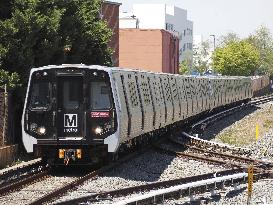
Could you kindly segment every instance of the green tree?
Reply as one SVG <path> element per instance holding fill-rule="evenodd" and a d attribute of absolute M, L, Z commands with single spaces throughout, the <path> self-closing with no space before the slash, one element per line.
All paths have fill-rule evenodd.
<path fill-rule="evenodd" d="M 220 47 L 215 50 L 213 57 L 213 64 L 214 68 L 217 72 L 222 74 L 225 75 L 230 75 L 245 76 L 254 75 L 255 71 L 259 68 L 260 62 L 260 56 L 258 50 L 252 45 L 248 42 L 244 40 L 243 40 L 236 42 L 232 42 L 223 47 Z"/>
<path fill-rule="evenodd" d="M 18 74 L 16 73 L 11 73 L 7 71 L 1 70 L 0 68 L 0 87 L 3 88 L 4 88 L 4 85 L 7 85 L 9 89 L 10 88 L 14 88 L 18 86 L 20 86 L 20 79 Z"/>
<path fill-rule="evenodd" d="M 195 46 L 193 48 L 193 69 L 199 72 L 199 73 L 203 73 L 204 71 L 208 70 L 210 66 L 210 62 L 211 50 L 209 41 L 203 41 L 199 47 Z"/>
<path fill-rule="evenodd" d="M 111 50 L 107 48 L 107 44 L 111 36 L 111 32 L 104 21 L 100 20 L 100 16 L 101 0 L 14 0 L 11 17 L 0 21 L 0 69 L 16 72 L 21 76 L 24 83 L 26 84 L 30 68 L 51 64 L 72 63 L 99 64 L 111 65 Z"/>
<path fill-rule="evenodd" d="M 179 68 L 179 74 L 182 74 L 180 75 L 185 74 L 189 74 L 190 72 L 190 68 L 188 63 L 186 62 L 188 61 L 182 61 L 181 63 L 180 61 Z"/>
<path fill-rule="evenodd" d="M 180 61 L 179 68 L 179 74 L 189 74 L 192 68 L 192 51 L 187 51 L 185 54 L 184 60 L 181 63 Z"/>
<path fill-rule="evenodd" d="M 259 69 L 259 73 L 263 73 L 261 74 L 268 73 L 272 75 L 273 75 L 273 43 L 272 34 L 271 34 L 269 29 L 263 26 L 262 26 L 256 30 L 254 34 L 250 35 L 247 39 L 247 41 L 251 43 L 252 45 L 256 47 L 260 54 L 261 59 L 261 63 Z"/>
<path fill-rule="evenodd" d="M 231 32 L 225 35 L 222 35 L 219 39 L 219 46 L 222 47 L 228 45 L 229 43 L 236 42 L 240 41 L 240 39 L 238 35 L 235 33 Z"/>

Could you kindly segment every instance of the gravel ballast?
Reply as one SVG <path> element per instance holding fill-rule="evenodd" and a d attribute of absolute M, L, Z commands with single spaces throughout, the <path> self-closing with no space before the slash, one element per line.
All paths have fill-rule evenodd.
<path fill-rule="evenodd" d="M 186 177 L 220 171 L 228 168 L 217 165 L 213 165 L 198 161 L 168 155 L 160 153 L 154 150 L 150 150 L 110 171 L 100 176 L 93 180 L 86 181 L 86 182 L 54 202 L 54 203 L 84 196 L 94 193 L 113 190 L 155 182 Z M 260 159 L 273 161 L 273 105 L 270 103 L 254 107 L 250 107 L 216 122 L 216 123 L 206 128 L 205 132 L 202 137 L 214 141 L 224 143 L 230 143 L 231 145 L 243 147 L 250 149 L 252 157 Z M 190 202 L 190 197 L 184 197 L 180 199 L 167 199 L 164 204 L 246 204 L 247 196 L 247 185 L 242 183 L 236 191 L 232 187 L 228 187 L 223 191 L 216 191 L 217 195 L 212 198 L 208 192 L 202 195 L 194 196 L 195 202 Z M 12 193 L 7 196 L 0 197 L 0 204 L 26 204 L 35 198 L 35 190 L 46 193 L 53 189 L 55 184 L 69 183 L 73 178 L 56 178 L 53 180 L 46 180 L 41 183 L 36 183 L 20 191 Z M 263 179 L 253 184 L 253 192 L 251 204 L 273 204 L 273 179 Z M 255 135 L 255 128 L 258 123 L 259 127 L 259 137 L 257 141 Z M 91 204 L 101 204 L 110 203 L 121 199 L 113 199 L 113 201 L 93 203 Z M 18 196 L 21 196 L 20 200 L 18 203 Z"/>
<path fill-rule="evenodd" d="M 77 178 L 75 177 L 55 176 L 51 176 L 47 178 L 36 182 L 32 183 L 34 184 L 28 185 L 17 191 L 15 190 L 12 192 L 6 195 L 2 196 L 0 196 L 0 204 L 2 205 L 6 204 L 9 205 L 13 205 L 28 204 L 33 201 L 37 199 L 55 189 L 62 186 L 63 185 L 70 182 L 75 179 Z"/>
<path fill-rule="evenodd" d="M 223 170 L 227 168 L 217 165 L 211 165 L 204 162 L 182 158 L 177 157 L 159 153 L 155 151 L 151 150 L 147 152 L 129 162 L 119 166 L 119 167 L 108 172 L 94 180 L 85 182 L 84 184 L 80 186 L 74 191 L 62 197 L 59 201 L 68 200 L 74 198 L 80 197 L 91 193 L 103 191 L 107 191 L 145 184 L 154 182 L 187 177 L 192 176 L 199 175 L 207 173 L 215 172 Z"/>
<path fill-rule="evenodd" d="M 87 182 L 79 189 L 84 190 L 81 194 L 77 191 L 70 193 L 70 196 L 63 196 L 61 200 L 65 200 L 82 196 L 91 190 L 95 192 L 100 191 L 105 191 L 132 186 L 138 185 L 155 181 L 159 181 L 207 173 L 219 170 L 224 168 L 217 166 L 208 164 L 201 162 L 169 156 L 150 151 L 128 163 L 100 177 L 94 181 Z M 252 157 L 265 160 L 272 160 L 273 153 L 273 149 L 271 145 L 273 145 L 273 119 L 271 125 L 271 115 L 273 108 L 271 102 L 257 107 L 250 107 L 246 109 L 220 120 L 206 129 L 203 138 L 222 143 L 228 143 L 232 145 L 243 147 L 250 149 Z M 167 200 L 164 204 L 246 204 L 247 196 L 247 184 L 241 184 L 238 190 L 228 186 L 224 191 L 218 191 L 218 195 L 212 197 L 208 193 L 192 197 L 197 201 L 191 202 L 189 197 L 185 197 L 178 200 Z M 273 203 L 273 180 L 269 179 L 265 179 L 254 183 L 253 187 L 252 204 Z M 258 123 L 259 127 L 259 134 L 261 136 L 256 142 L 255 135 L 255 128 Z M 99 204 L 110 203 L 124 198 L 119 198 L 112 201 L 93 203 L 91 204 Z M 231 133 L 230 137 L 227 133 Z M 240 137 L 240 140 L 235 139 Z M 224 132 L 224 138 L 222 137 Z"/>

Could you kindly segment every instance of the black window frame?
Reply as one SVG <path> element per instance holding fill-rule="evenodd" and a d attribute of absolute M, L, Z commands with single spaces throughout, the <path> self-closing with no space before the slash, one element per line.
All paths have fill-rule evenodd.
<path fill-rule="evenodd" d="M 113 100 L 112 91 L 111 83 L 106 80 L 102 79 L 93 79 L 89 81 L 88 86 L 88 95 L 91 95 L 88 98 L 88 102 L 89 102 L 87 107 L 88 107 L 89 110 L 94 111 L 108 111 L 113 109 L 114 108 L 114 104 Z M 100 83 L 105 83 L 108 87 L 108 94 L 110 106 L 107 108 L 94 108 L 93 105 L 92 96 L 93 98 L 92 87 L 92 83 L 97 83 L 95 82 Z"/>
<path fill-rule="evenodd" d="M 27 106 L 30 111 L 47 111 L 51 109 L 52 105 L 53 94 L 52 93 L 52 83 L 46 79 L 41 80 L 37 81 L 36 79 L 32 81 L 31 84 L 29 91 L 29 95 L 28 106 Z M 34 85 L 36 84 L 40 84 L 41 83 L 48 83 L 49 99 L 49 104 L 48 102 L 47 106 L 34 107 L 32 102 L 33 94 Z"/>

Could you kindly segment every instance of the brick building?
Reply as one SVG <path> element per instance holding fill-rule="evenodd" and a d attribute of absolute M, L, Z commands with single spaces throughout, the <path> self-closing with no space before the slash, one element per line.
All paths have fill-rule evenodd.
<path fill-rule="evenodd" d="M 110 47 L 113 49 L 113 53 L 112 60 L 114 66 L 118 66 L 119 64 L 119 7 L 121 4 L 119 3 L 107 1 L 103 1 L 102 10 L 103 19 L 106 21 L 107 21 L 108 27 L 113 31 L 113 35 L 111 40 L 108 45 Z"/>
<path fill-rule="evenodd" d="M 119 66 L 121 67 L 142 69 L 144 70 L 158 72 L 171 73 L 176 74 L 179 70 L 179 39 L 171 33 L 165 30 L 161 29 L 120 29 L 119 46 Z"/>

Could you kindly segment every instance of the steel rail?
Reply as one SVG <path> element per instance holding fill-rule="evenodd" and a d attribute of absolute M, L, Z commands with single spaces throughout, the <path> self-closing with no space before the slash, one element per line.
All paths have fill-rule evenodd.
<path fill-rule="evenodd" d="M 226 161 L 218 160 L 220 159 L 208 158 L 208 157 L 195 154 L 186 153 L 182 152 L 179 152 L 169 149 L 158 146 L 155 146 L 155 150 L 156 149 L 161 152 L 164 153 L 177 156 L 178 157 L 185 157 L 193 159 L 200 160 L 206 162 L 208 162 L 217 164 L 228 165 L 237 168 L 245 168 L 247 167 L 240 165 L 242 164 L 236 163 L 231 163 Z"/>
<path fill-rule="evenodd" d="M 61 187 L 56 189 L 49 193 L 45 195 L 30 203 L 32 205 L 38 205 L 48 202 L 57 197 L 76 187 L 84 182 L 88 180 L 93 179 L 107 171 L 108 171 L 129 160 L 132 158 L 137 156 L 143 152 L 147 151 L 146 150 L 145 148 L 144 150 L 136 152 L 133 153 L 122 158 L 117 161 L 103 167 L 75 180 Z"/>
<path fill-rule="evenodd" d="M 233 152 L 231 153 L 244 154 L 249 154 L 250 150 L 245 148 L 232 146 L 233 145 L 227 145 L 227 144 L 210 141 L 206 140 L 196 137 L 193 136 L 185 132 L 183 132 L 180 134 L 184 137 L 170 138 L 170 139 L 174 141 L 180 142 L 184 144 L 191 144 L 203 146 L 206 145 L 212 147 L 216 147 L 219 149 L 228 150 Z"/>
<path fill-rule="evenodd" d="M 0 178 L 4 178 L 8 177 L 14 173 L 17 172 L 23 172 L 27 169 L 29 169 L 33 167 L 33 166 L 37 166 L 41 164 L 42 163 L 42 159 L 40 158 L 39 158 L 25 162 L 23 162 L 17 165 L 7 168 L 1 169 L 0 172 Z"/>
<path fill-rule="evenodd" d="M 247 169 L 249 165 L 247 163 L 243 164 L 240 162 L 236 162 L 229 160 L 230 161 L 225 160 L 222 158 L 218 159 L 214 157 L 215 158 L 211 158 L 204 155 L 204 153 L 200 154 L 194 153 L 188 153 L 180 152 L 170 149 L 171 148 L 162 147 L 158 145 L 154 145 L 155 149 L 156 149 L 162 152 L 180 157 L 185 157 L 189 158 L 203 161 L 217 164 L 226 165 L 230 167 L 237 168 Z M 270 170 L 271 167 L 272 169 L 272 164 L 268 165 L 268 163 L 262 164 L 261 164 L 260 161 L 256 162 L 256 163 L 260 165 L 256 167 L 254 163 L 254 170 L 261 173 L 267 171 L 265 170 Z M 253 164 L 252 160 L 250 164 Z M 227 155 L 226 158 L 228 158 Z"/>
<path fill-rule="evenodd" d="M 248 103 L 254 104 L 258 103 L 259 104 L 260 103 L 267 102 L 273 99 L 273 94 L 268 94 L 270 95 L 267 95 L 259 97 L 254 98 Z"/>
<path fill-rule="evenodd" d="M 220 153 L 213 151 L 203 149 L 187 145 L 186 146 L 190 149 L 196 150 L 201 152 L 210 154 L 210 156 L 214 156 L 213 155 L 222 157 L 230 159 L 234 159 L 240 161 L 247 162 L 245 163 L 250 163 L 256 166 L 261 166 L 269 168 L 272 168 L 273 166 L 273 164 L 268 162 L 265 162 L 261 160 L 256 160 L 252 158 L 243 157 L 241 156 L 237 156 L 225 153 Z"/>
<path fill-rule="evenodd" d="M 153 199 L 153 202 L 157 202 L 156 201 L 155 197 L 162 196 L 164 202 L 164 195 L 184 190 L 192 189 L 194 188 L 207 186 L 217 184 L 215 183 L 220 183 L 228 181 L 241 179 L 245 180 L 248 176 L 248 174 L 246 173 L 239 173 L 237 174 L 229 175 L 227 176 L 217 177 L 210 179 L 203 180 L 175 186 L 163 189 L 152 191 L 148 193 L 140 195 L 127 199 L 114 203 L 112 204 L 115 205 L 127 205 L 133 203 L 137 203 L 137 202 L 149 199 Z"/>
<path fill-rule="evenodd" d="M 209 124 L 228 115 L 230 115 L 235 112 L 240 110 L 248 106 L 254 105 L 261 104 L 268 101 L 273 100 L 273 94 L 269 94 L 271 95 L 268 95 L 256 98 L 253 98 L 250 102 L 233 107 L 217 113 L 199 121 L 191 126 L 191 130 L 197 129 L 195 128 L 199 126 L 203 128 L 204 128 Z"/>
<path fill-rule="evenodd" d="M 1 187 L 0 188 L 0 196 L 12 191 L 13 190 L 18 189 L 23 186 L 31 183 L 37 180 L 47 176 L 49 173 L 49 168 L 38 173 L 33 173 L 22 179 L 20 179 L 20 180 Z"/>
<path fill-rule="evenodd" d="M 242 161 L 248 163 L 252 163 L 250 164 L 261 166 L 267 169 L 273 168 L 273 162 L 260 160 L 247 157 L 233 155 L 225 153 L 221 153 L 214 151 L 208 150 L 204 148 L 195 147 L 191 145 L 186 144 L 186 145 L 180 142 L 175 140 L 172 138 L 169 139 L 174 143 L 178 144 L 182 146 L 184 146 L 190 149 L 199 151 L 205 153 L 222 157 L 229 158 Z M 232 149 L 231 151 L 233 151 Z"/>
<path fill-rule="evenodd" d="M 160 190 L 150 192 L 147 194 L 128 199 L 114 203 L 115 205 L 119 205 L 128 204 L 144 200 L 145 199 L 151 198 L 155 200 L 155 196 L 163 195 L 163 201 L 164 199 L 164 195 L 170 193 L 170 192 L 181 191 L 182 189 L 186 189 L 193 188 L 204 185 L 206 186 L 211 183 L 215 183 L 220 181 L 233 180 L 238 177 L 244 177 L 244 181 L 248 173 L 242 173 L 240 174 L 236 174 L 232 176 L 228 176 L 205 180 L 197 182 L 193 182 L 188 184 L 179 185 L 174 187 L 167 188 Z M 262 175 L 268 175 L 272 176 L 272 172 L 265 172 L 264 168 L 272 168 L 272 163 L 265 163 L 264 161 L 235 156 L 228 154 L 214 152 L 191 146 L 192 145 L 185 145 L 192 149 L 195 149 L 199 151 L 230 159 L 230 158 L 238 160 L 241 160 L 245 162 L 250 162 L 259 166 L 262 166 L 262 168 L 255 167 L 254 170 Z M 242 165 L 241 163 L 229 162 L 205 157 L 192 154 L 179 152 L 175 152 L 171 150 L 166 150 L 166 148 L 157 147 L 155 148 L 163 149 L 164 152 L 175 153 L 178 157 L 185 156 L 195 158 L 216 163 L 231 165 L 235 167 L 247 169 L 247 165 Z M 223 117 L 232 112 L 236 111 L 245 107 L 247 105 L 241 105 L 236 107 L 209 117 L 204 120 L 200 121 L 198 125 L 199 125 L 209 120 L 211 124 L 211 122 Z M 219 146 L 223 149 L 232 148 L 232 151 L 242 150 L 242 148 L 239 149 L 234 147 L 230 147 L 223 144 L 219 145 L 219 143 L 212 143 L 203 139 L 201 142 L 202 145 L 205 141 L 208 144 L 215 146 Z M 200 139 L 192 137 L 190 141 L 199 141 Z M 263 98 L 258 100 L 261 101 L 269 100 Z M 273 96 L 270 96 L 272 100 Z"/>
<path fill-rule="evenodd" d="M 75 204 L 83 202 L 94 201 L 98 201 L 98 200 L 106 198 L 110 196 L 123 196 L 137 192 L 154 190 L 155 189 L 159 189 L 163 187 L 165 188 L 168 187 L 195 182 L 202 180 L 212 179 L 216 177 L 220 177 L 239 173 L 243 171 L 243 169 L 229 169 L 231 170 L 227 170 L 216 172 L 193 176 L 165 181 L 150 183 L 142 185 L 125 188 L 111 191 L 98 193 L 78 198 L 61 202 L 55 204 L 58 205 Z"/>

